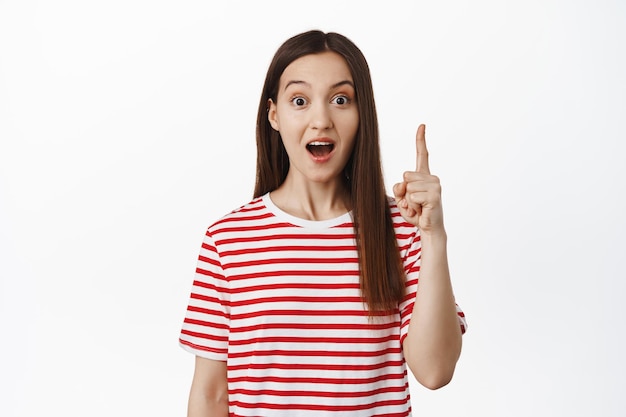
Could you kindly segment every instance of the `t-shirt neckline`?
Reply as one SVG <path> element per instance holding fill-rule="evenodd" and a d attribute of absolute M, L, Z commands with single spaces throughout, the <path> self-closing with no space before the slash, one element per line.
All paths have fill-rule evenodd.
<path fill-rule="evenodd" d="M 276 217 L 281 220 L 303 228 L 309 228 L 322 229 L 334 227 L 347 223 L 352 223 L 352 219 L 351 212 L 347 212 L 335 218 L 324 220 L 313 220 L 303 219 L 292 215 L 282 210 L 273 203 L 269 192 L 262 196 L 262 200 L 269 211 Z"/>

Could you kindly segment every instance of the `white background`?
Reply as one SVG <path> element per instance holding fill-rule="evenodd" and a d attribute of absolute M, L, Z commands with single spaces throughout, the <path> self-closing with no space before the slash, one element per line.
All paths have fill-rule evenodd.
<path fill-rule="evenodd" d="M 625 409 L 624 311 L 625 275 L 623 270 L 625 221 L 626 19 L 626 4 L 621 1 L 392 1 L 238 2 L 117 0 L 101 1 L 0 1 L 0 416 L 184 416 L 194 360 L 176 344 L 202 236 L 207 225 L 251 198 L 255 163 L 255 112 L 267 66 L 278 45 L 292 35 L 313 28 L 344 33 L 360 47 L 370 62 L 380 120 L 385 173 L 389 187 L 414 165 L 414 133 L 418 123 L 426 123 L 432 170 L 443 182 L 450 261 L 457 298 L 471 323 L 453 383 L 436 392 L 412 385 L 414 416 L 622 416 Z"/>

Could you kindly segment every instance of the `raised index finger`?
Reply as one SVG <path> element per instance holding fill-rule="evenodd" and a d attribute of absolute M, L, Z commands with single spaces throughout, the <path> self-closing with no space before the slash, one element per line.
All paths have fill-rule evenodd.
<path fill-rule="evenodd" d="M 425 137 L 425 125 L 421 124 L 418 128 L 416 136 L 416 171 L 422 173 L 430 174 L 428 158 L 428 151 L 426 146 Z"/>

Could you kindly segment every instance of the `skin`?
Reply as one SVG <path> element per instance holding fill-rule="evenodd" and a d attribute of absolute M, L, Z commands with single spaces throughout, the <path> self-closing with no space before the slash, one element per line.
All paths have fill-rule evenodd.
<path fill-rule="evenodd" d="M 348 66 L 343 57 L 332 51 L 300 57 L 285 68 L 280 80 L 275 104 L 271 99 L 268 103 L 268 119 L 272 127 L 280 133 L 290 161 L 290 169 L 283 184 L 270 194 L 273 202 L 285 212 L 307 220 L 323 220 L 339 216 L 350 210 L 348 195 L 342 176 L 343 170 L 352 152 L 359 121 L 358 111 L 352 77 Z M 314 160 L 305 146 L 313 140 L 334 142 L 334 149 L 329 159 L 322 162 Z"/>
<path fill-rule="evenodd" d="M 190 391 L 187 416 L 190 417 L 228 417 L 228 400 L 227 371 L 226 362 L 207 359 L 196 356 L 194 374 Z"/>
<path fill-rule="evenodd" d="M 436 389 L 446 385 L 452 378 L 461 350 L 461 332 L 456 312 L 456 307 L 450 279 L 447 257 L 447 237 L 444 226 L 441 199 L 441 186 L 438 178 L 430 174 L 425 137 L 425 126 L 420 124 L 416 136 L 416 170 L 404 172 L 402 182 L 395 184 L 393 188 L 394 196 L 403 217 L 406 221 L 420 228 L 422 248 L 419 286 L 407 337 L 404 342 L 403 349 L 407 364 L 418 381 L 427 388 Z"/>
<path fill-rule="evenodd" d="M 273 128 L 279 131 L 290 159 L 290 170 L 284 183 L 270 195 L 275 205 L 292 215 L 309 220 L 322 220 L 336 217 L 350 210 L 343 178 L 343 169 L 352 151 L 358 124 L 358 110 L 351 84 L 352 78 L 344 59 L 336 53 L 329 52 L 302 57 L 288 66 L 281 77 L 276 103 L 268 101 L 268 118 Z M 419 287 L 409 328 L 403 347 L 405 359 L 417 381 L 429 389 L 436 389 L 445 385 L 451 380 L 461 349 L 461 335 L 449 273 L 446 248 L 447 238 L 444 226 L 439 178 L 430 174 L 425 137 L 425 126 L 420 124 L 416 137 L 416 170 L 404 172 L 403 180 L 392 188 L 402 216 L 408 222 L 420 228 L 422 244 L 422 254 Z M 217 417 L 228 416 L 228 396 L 226 363 L 197 357 L 189 400 L 188 417 Z M 323 163 L 313 161 L 305 145 L 315 138 L 327 138 L 335 144 L 333 156 Z M 338 97 L 346 97 L 349 102 L 339 101 Z"/>

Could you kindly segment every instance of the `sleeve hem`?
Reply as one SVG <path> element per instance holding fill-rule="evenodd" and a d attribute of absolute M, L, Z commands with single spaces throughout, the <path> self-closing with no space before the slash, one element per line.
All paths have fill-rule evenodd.
<path fill-rule="evenodd" d="M 228 357 L 227 353 L 222 352 L 215 349 L 208 348 L 199 346 L 183 340 L 179 340 L 179 346 L 184 350 L 195 355 L 203 358 L 208 359 L 219 361 L 226 362 Z"/>

